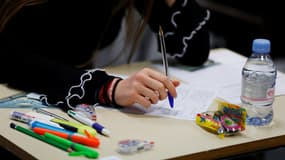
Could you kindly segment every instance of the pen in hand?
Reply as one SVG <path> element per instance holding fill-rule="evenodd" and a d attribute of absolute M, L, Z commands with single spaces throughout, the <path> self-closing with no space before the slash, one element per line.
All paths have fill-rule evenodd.
<path fill-rule="evenodd" d="M 164 34 L 161 26 L 159 26 L 159 30 L 160 46 L 162 54 L 163 63 L 165 74 L 168 78 L 168 63 L 166 55 L 166 50 L 164 38 Z M 168 96 L 169 103 L 171 108 L 175 107 L 174 106 L 174 100 L 172 96 L 169 92 L 167 92 Z"/>

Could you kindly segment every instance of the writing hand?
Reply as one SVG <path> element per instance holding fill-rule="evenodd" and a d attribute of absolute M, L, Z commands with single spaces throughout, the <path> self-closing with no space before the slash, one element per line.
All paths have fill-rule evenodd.
<path fill-rule="evenodd" d="M 117 103 L 118 104 L 122 106 L 131 106 L 136 103 L 137 103 L 147 108 L 152 104 L 156 104 L 159 100 L 164 100 L 167 96 L 167 92 L 169 92 L 173 97 L 177 97 L 176 87 L 180 84 L 180 82 L 176 80 L 170 81 L 165 75 L 165 74 L 159 72 L 148 68 L 145 68 L 125 79 L 120 82 L 119 83 L 116 89 L 115 94 L 115 99 Z"/>

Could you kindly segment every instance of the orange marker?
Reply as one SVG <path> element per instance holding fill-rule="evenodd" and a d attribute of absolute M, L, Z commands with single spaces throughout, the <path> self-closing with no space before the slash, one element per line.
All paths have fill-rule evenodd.
<path fill-rule="evenodd" d="M 68 139 L 74 142 L 82 144 L 93 147 L 98 147 L 100 143 L 98 138 L 94 137 L 85 137 L 81 135 L 74 134 L 70 134 L 62 132 L 51 130 L 43 128 L 36 127 L 32 129 L 34 132 L 40 135 L 44 135 L 46 132 L 49 133 L 56 135 L 63 138 Z"/>

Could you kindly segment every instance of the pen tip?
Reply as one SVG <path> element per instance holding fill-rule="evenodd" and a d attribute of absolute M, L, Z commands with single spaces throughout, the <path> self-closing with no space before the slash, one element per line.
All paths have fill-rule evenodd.
<path fill-rule="evenodd" d="M 103 134 L 108 137 L 110 136 L 110 131 L 104 128 L 102 131 L 102 135 Z"/>
<path fill-rule="evenodd" d="M 174 100 L 170 93 L 168 91 L 168 98 L 171 109 L 172 108 L 174 107 Z"/>
<path fill-rule="evenodd" d="M 173 103 L 170 103 L 170 107 L 173 108 L 174 107 Z"/>
<path fill-rule="evenodd" d="M 14 129 L 16 128 L 16 124 L 12 123 L 10 123 L 10 127 Z"/>

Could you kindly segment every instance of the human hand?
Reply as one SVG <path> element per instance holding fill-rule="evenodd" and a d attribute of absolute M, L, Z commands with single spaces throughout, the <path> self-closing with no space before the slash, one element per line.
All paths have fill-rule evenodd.
<path fill-rule="evenodd" d="M 167 96 L 167 92 L 169 92 L 173 97 L 177 97 L 177 93 L 175 87 L 177 87 L 180 83 L 179 81 L 175 80 L 170 80 L 163 74 L 157 71 L 147 68 L 145 68 L 123 80 L 119 82 L 116 88 L 115 93 L 115 100 L 118 105 L 127 107 L 137 103 L 147 108 L 152 104 L 156 104 L 159 100 L 164 100 Z"/>

